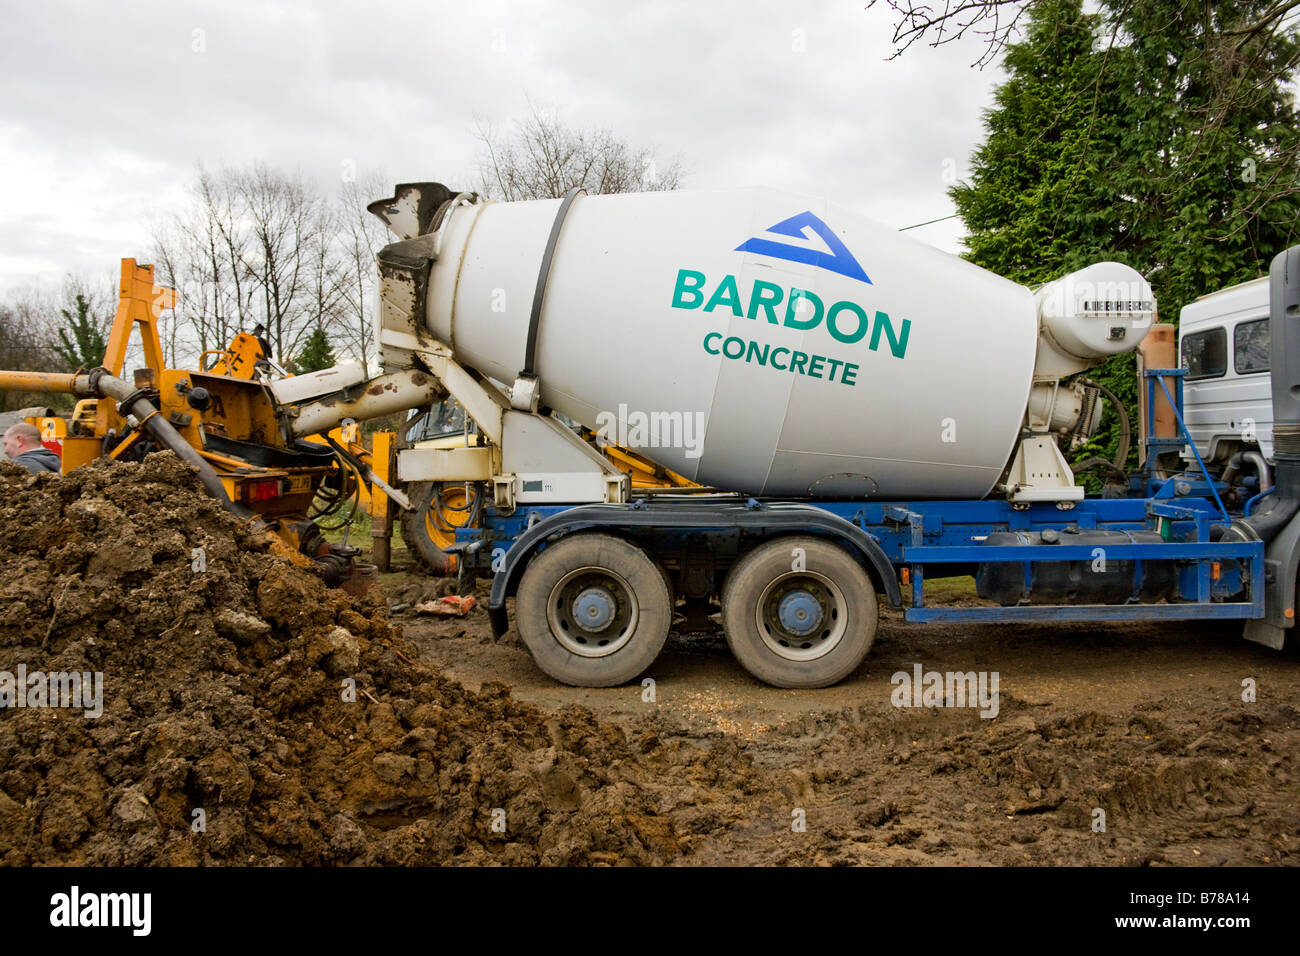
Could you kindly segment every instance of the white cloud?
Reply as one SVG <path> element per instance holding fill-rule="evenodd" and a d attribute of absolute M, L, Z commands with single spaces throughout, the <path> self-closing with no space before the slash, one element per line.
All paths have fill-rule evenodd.
<path fill-rule="evenodd" d="M 148 259 L 150 222 L 180 200 L 196 166 L 260 160 L 302 169 L 326 187 L 337 181 L 345 159 L 404 180 L 469 184 L 476 153 L 475 117 L 502 124 L 525 112 L 529 98 L 556 106 L 573 126 L 601 127 L 685 161 L 688 188 L 762 184 L 822 195 L 898 227 L 952 214 L 942 173 L 945 159 L 962 169 L 978 139 L 997 72 L 972 70 L 973 47 L 917 48 L 889 63 L 891 22 L 887 9 L 864 10 L 861 2 L 810 4 L 755 2 L 608 4 L 589 2 L 382 3 L 249 4 L 136 2 L 130 5 L 42 2 L 9 10 L 0 56 L 0 289 L 71 271 L 100 271 L 125 256 Z M 952 219 L 910 234 L 952 251 L 959 249 L 960 223 Z"/>

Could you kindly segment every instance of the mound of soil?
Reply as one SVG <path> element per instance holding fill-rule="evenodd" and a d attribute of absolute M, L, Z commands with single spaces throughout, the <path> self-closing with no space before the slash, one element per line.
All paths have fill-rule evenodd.
<path fill-rule="evenodd" d="M 695 789 L 743 795 L 758 787 L 754 767 L 732 744 L 708 752 L 647 736 L 634 742 L 577 706 L 549 714 L 512 700 L 505 685 L 488 684 L 475 694 L 443 676 L 391 627 L 380 596 L 357 602 L 271 550 L 269 542 L 203 496 L 194 471 L 167 452 L 134 464 L 96 464 L 66 475 L 31 475 L 11 465 L 0 466 L 0 670 L 12 677 L 78 672 L 102 675 L 102 715 L 87 717 L 88 707 L 16 706 L 12 695 L 0 713 L 0 860 L 7 864 L 226 864 L 659 863 L 676 859 L 694 840 L 665 816 Z M 690 829 L 705 832 L 730 825 L 739 812 L 695 811 Z"/>
<path fill-rule="evenodd" d="M 1130 665 L 1163 679 L 1129 701 L 1121 685 L 1102 695 L 1094 678 L 1064 681 L 1071 671 L 1009 632 L 988 651 L 1008 676 L 997 719 L 982 721 L 974 711 L 894 708 L 889 674 L 907 661 L 946 652 L 941 631 L 885 631 L 875 664 L 846 688 L 803 695 L 753 685 L 691 644 L 656 667 L 659 701 L 641 703 L 639 686 L 596 692 L 541 684 L 522 647 L 492 640 L 484 612 L 453 620 L 408 620 L 419 647 L 391 625 L 381 592 L 359 602 L 331 588 L 204 496 L 192 471 L 168 453 L 135 465 L 96 464 L 66 476 L 38 475 L 0 464 L 0 862 L 8 864 L 937 864 L 1283 864 L 1300 860 L 1300 716 L 1291 664 L 1218 650 L 1211 684 L 1171 682 L 1188 658 L 1099 647 L 1079 657 L 1088 675 L 1116 654 L 1111 683 Z M 19 688 L 28 704 L 53 672 L 102 675 L 102 707 L 15 706 Z M 398 606 L 437 595 L 449 582 L 417 579 L 386 596 Z M 1249 705 L 1238 699 L 1241 674 L 1258 672 L 1267 694 Z M 480 690 L 467 690 L 427 660 L 431 654 Z M 503 674 L 540 703 L 522 703 L 499 681 Z M 580 701 L 603 707 L 599 721 Z"/>

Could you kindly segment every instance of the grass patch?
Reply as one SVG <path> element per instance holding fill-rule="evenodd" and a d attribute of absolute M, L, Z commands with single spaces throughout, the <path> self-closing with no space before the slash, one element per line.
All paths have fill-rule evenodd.
<path fill-rule="evenodd" d="M 983 603 L 977 593 L 975 579 L 971 576 L 956 577 L 936 579 L 926 579 L 924 583 L 926 605 L 940 605 L 952 603 Z M 903 588 L 905 605 L 910 606 L 912 593 L 911 587 Z"/>

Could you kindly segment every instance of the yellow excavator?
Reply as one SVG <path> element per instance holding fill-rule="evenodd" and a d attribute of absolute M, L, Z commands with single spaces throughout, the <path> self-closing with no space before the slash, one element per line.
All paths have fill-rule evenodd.
<path fill-rule="evenodd" d="M 176 305 L 176 292 L 155 284 L 153 267 L 124 258 L 121 265 L 119 301 L 101 366 L 69 373 L 0 371 L 0 390 L 21 393 L 70 393 L 79 399 L 67 420 L 42 408 L 26 419 L 40 429 L 43 441 L 60 451 L 63 473 L 102 457 L 120 461 L 138 460 L 150 452 L 167 447 L 196 468 L 206 490 L 230 511 L 260 523 L 287 552 L 321 565 L 330 583 L 362 587 L 376 569 L 355 561 L 361 549 L 327 542 L 318 523 L 340 513 L 351 502 L 349 518 L 366 504 L 372 517 L 372 547 L 377 566 L 387 570 L 394 511 L 400 509 L 402 534 L 410 553 L 432 573 L 447 574 L 456 571 L 456 557 L 446 550 L 455 542 L 457 528 L 476 526 L 483 506 L 473 485 L 418 483 L 395 487 L 393 457 L 396 447 L 450 448 L 483 441 L 460 407 L 449 398 L 414 413 L 399 434 L 385 430 L 376 432 L 367 450 L 356 424 L 347 422 L 326 434 L 296 438 L 284 417 L 286 405 L 270 394 L 269 382 L 286 374 L 271 362 L 270 347 L 259 334 L 240 332 L 225 348 L 202 353 L 197 371 L 165 366 L 158 325 L 160 313 Z M 581 433 L 640 488 L 687 487 L 693 483 L 621 446 L 598 443 L 593 433 Z M 123 379 L 129 340 L 138 328 L 145 365 L 134 370 L 131 383 Z"/>
<path fill-rule="evenodd" d="M 166 367 L 158 329 L 159 313 L 176 305 L 176 292 L 156 285 L 152 267 L 124 258 L 120 275 L 119 302 L 101 366 L 69 373 L 0 371 L 0 391 L 71 394 L 79 398 L 68 421 L 46 415 L 29 420 L 40 429 L 44 440 L 59 444 L 64 473 L 97 459 L 132 461 L 165 447 L 196 468 L 205 490 L 229 511 L 258 523 L 286 552 L 319 565 L 330 583 L 361 586 L 374 570 L 355 561 L 361 549 L 328 543 L 314 519 L 333 502 L 378 479 L 370 468 L 370 455 L 351 430 L 313 441 L 288 437 L 262 379 L 270 360 L 268 345 L 258 335 L 239 332 L 226 348 L 203 354 L 198 371 Z M 138 328 L 145 361 L 128 382 L 122 378 L 130 336 Z"/>

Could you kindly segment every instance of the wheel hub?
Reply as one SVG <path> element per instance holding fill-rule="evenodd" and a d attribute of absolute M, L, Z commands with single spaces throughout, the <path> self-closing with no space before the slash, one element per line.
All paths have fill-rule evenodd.
<path fill-rule="evenodd" d="M 628 582 L 615 572 L 607 568 L 585 567 L 570 572 L 558 581 L 552 589 L 547 607 L 548 624 L 554 637 L 565 649 L 578 656 L 591 658 L 607 656 L 617 651 L 629 641 L 635 631 L 640 614 L 638 601 Z"/>
<path fill-rule="evenodd" d="M 755 609 L 760 634 L 765 644 L 780 657 L 793 661 L 814 660 L 830 652 L 844 637 L 848 620 L 848 607 L 843 593 L 837 584 L 822 574 L 810 570 L 801 572 L 788 572 L 771 581 L 764 590 Z"/>
<path fill-rule="evenodd" d="M 600 632 L 606 628 L 614 618 L 617 610 L 616 602 L 608 591 L 599 587 L 589 587 L 579 593 L 573 605 L 572 618 L 579 628 L 590 633 Z"/>
<path fill-rule="evenodd" d="M 801 588 L 785 594 L 780 600 L 778 607 L 778 618 L 782 627 L 789 632 L 802 636 L 810 634 L 820 627 L 824 616 L 823 610 L 817 599 L 806 590 Z"/>

